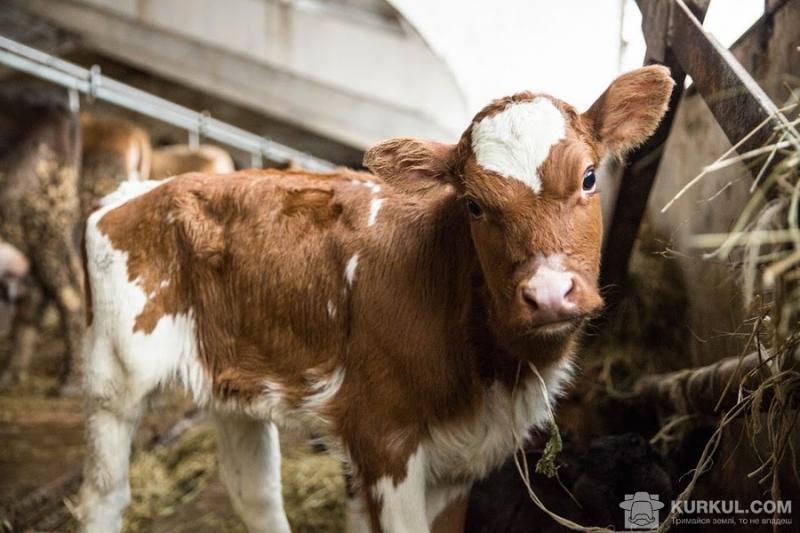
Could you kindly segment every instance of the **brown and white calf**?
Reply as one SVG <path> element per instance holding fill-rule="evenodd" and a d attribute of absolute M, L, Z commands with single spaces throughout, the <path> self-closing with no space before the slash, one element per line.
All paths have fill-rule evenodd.
<path fill-rule="evenodd" d="M 86 239 L 92 317 L 85 350 L 85 387 L 89 400 L 89 451 L 79 510 L 84 531 L 117 531 L 129 494 L 127 476 L 129 443 L 147 393 L 175 379 L 215 413 L 220 435 L 220 470 L 237 512 L 252 531 L 288 531 L 281 500 L 277 426 L 306 422 L 330 437 L 350 463 L 360 499 L 350 503 L 349 528 L 419 533 L 437 527 L 437 516 L 451 516 L 473 482 L 501 464 L 513 452 L 515 433 L 522 436 L 545 421 L 547 410 L 569 377 L 580 324 L 602 304 L 597 285 L 602 229 L 594 169 L 604 157 L 619 156 L 651 135 L 665 110 L 673 83 L 666 69 L 652 66 L 619 77 L 586 113 L 579 114 L 570 106 L 549 96 L 523 93 L 497 100 L 479 113 L 456 145 L 396 138 L 369 149 L 364 162 L 376 175 L 344 171 L 323 175 L 304 172 L 244 171 L 220 179 L 195 173 L 162 182 L 125 185 L 88 219 Z"/>

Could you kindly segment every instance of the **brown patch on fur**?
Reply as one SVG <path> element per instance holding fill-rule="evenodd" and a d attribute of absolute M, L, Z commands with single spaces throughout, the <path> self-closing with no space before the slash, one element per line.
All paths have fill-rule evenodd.
<path fill-rule="evenodd" d="M 465 525 L 466 514 L 468 505 L 468 495 L 464 495 L 449 502 L 446 506 L 435 518 L 431 527 L 431 533 L 463 533 Z"/>
<path fill-rule="evenodd" d="M 343 209 L 341 204 L 333 202 L 334 192 L 330 189 L 315 188 L 317 189 L 305 189 L 287 190 L 285 196 L 282 213 L 287 216 L 299 215 L 300 216 L 308 217 L 318 226 L 325 226 L 329 225 L 341 215 Z"/>

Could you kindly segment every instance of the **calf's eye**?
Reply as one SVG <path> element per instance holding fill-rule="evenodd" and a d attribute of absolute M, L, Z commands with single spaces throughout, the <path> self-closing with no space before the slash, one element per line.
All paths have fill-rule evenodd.
<path fill-rule="evenodd" d="M 472 198 L 467 198 L 467 207 L 469 212 L 472 217 L 477 218 L 481 217 L 483 214 L 483 210 L 479 204 Z"/>
<path fill-rule="evenodd" d="M 594 168 L 590 167 L 585 171 L 582 183 L 582 190 L 585 192 L 594 192 L 596 185 L 596 178 Z"/>

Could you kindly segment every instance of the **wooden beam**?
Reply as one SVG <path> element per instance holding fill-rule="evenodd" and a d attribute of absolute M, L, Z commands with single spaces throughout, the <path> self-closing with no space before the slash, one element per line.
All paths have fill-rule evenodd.
<path fill-rule="evenodd" d="M 606 291 L 607 310 L 613 310 L 627 282 L 629 261 L 658 168 L 663 148 L 670 131 L 676 108 L 682 94 L 686 72 L 690 75 L 695 86 L 732 144 L 738 143 L 762 123 L 767 124 L 740 146 L 739 152 L 744 152 L 767 144 L 776 128 L 788 129 L 788 123 L 772 101 L 730 52 L 701 27 L 708 1 L 688 2 L 681 0 L 637 0 L 643 15 L 643 31 L 649 36 L 647 60 L 663 63 L 670 68 L 676 83 L 669 110 L 656 133 L 649 141 L 630 157 L 630 162 L 624 171 L 608 234 L 601 273 L 601 282 Z M 769 10 L 754 26 L 770 23 L 772 16 L 789 3 L 777 1 L 769 6 Z M 775 157 L 771 164 L 777 164 L 781 158 Z M 800 141 L 796 131 L 792 131 L 792 135 Z M 755 175 L 760 168 L 752 168 Z"/>
<path fill-rule="evenodd" d="M 736 59 L 733 54 L 702 28 L 702 24 L 681 0 L 674 0 L 675 7 L 672 12 L 672 29 L 670 45 L 677 59 L 686 72 L 692 77 L 693 83 L 732 144 L 738 143 L 761 124 L 767 122 L 767 126 L 762 128 L 743 143 L 739 151 L 743 152 L 763 146 L 768 142 L 776 129 L 787 127 L 788 122 L 760 86 Z M 757 174 L 759 169 L 752 169 Z"/>
<path fill-rule="evenodd" d="M 645 64 L 659 63 L 669 67 L 675 83 L 668 110 L 655 133 L 648 141 L 629 156 L 627 165 L 623 172 L 611 222 L 606 240 L 600 276 L 606 302 L 606 312 L 612 312 L 618 301 L 627 280 L 628 265 L 646 208 L 648 198 L 658 170 L 662 152 L 671 129 L 678 103 L 683 95 L 685 72 L 669 46 L 669 34 L 674 3 L 657 0 L 636 0 L 642 12 L 642 28 L 647 44 Z M 699 20 L 703 19 L 708 7 L 708 1 L 700 1 L 692 5 Z"/>

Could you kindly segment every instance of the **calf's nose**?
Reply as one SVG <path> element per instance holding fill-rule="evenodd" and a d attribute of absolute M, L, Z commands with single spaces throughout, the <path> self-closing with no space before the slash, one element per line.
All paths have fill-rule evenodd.
<path fill-rule="evenodd" d="M 577 305 L 569 299 L 575 287 L 575 279 L 572 273 L 551 268 L 543 264 L 532 277 L 521 284 L 521 296 L 531 313 L 535 321 L 542 324 L 564 320 L 575 316 L 577 312 Z"/>

